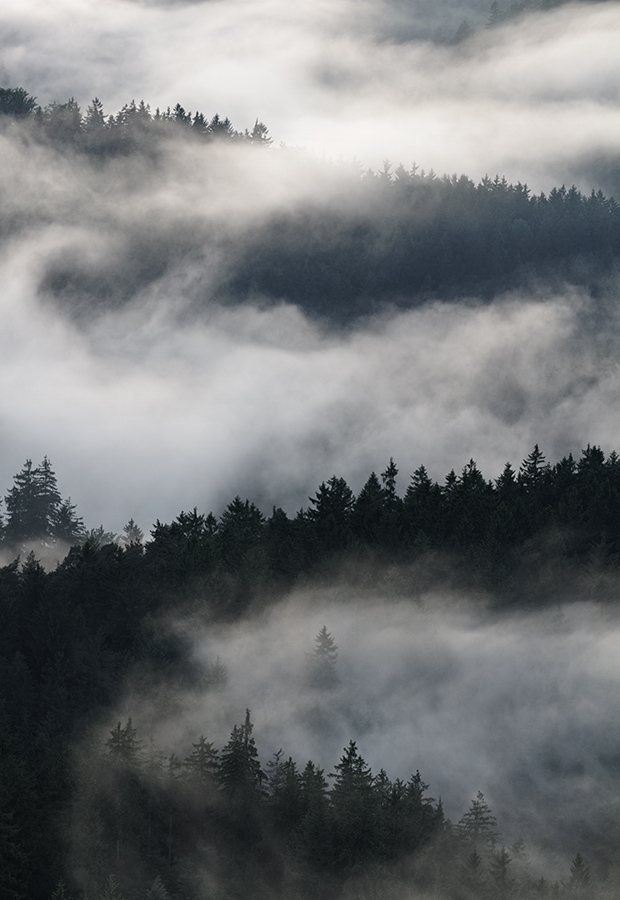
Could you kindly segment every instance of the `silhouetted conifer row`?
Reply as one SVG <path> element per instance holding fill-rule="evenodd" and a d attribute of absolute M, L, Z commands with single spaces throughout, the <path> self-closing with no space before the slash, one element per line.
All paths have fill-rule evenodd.
<path fill-rule="evenodd" d="M 53 102 L 42 108 L 23 88 L 0 88 L 0 122 L 13 120 L 28 124 L 32 136 L 51 141 L 55 145 L 97 155 L 109 155 L 154 149 L 158 140 L 178 134 L 209 140 L 239 141 L 266 146 L 271 143 L 266 126 L 257 119 L 251 131 L 236 131 L 228 117 L 223 118 L 217 113 L 210 118 L 199 112 L 188 112 L 178 103 L 171 109 L 152 111 L 150 105 L 141 100 L 138 105 L 133 99 L 116 114 L 105 115 L 102 102 L 95 97 L 84 114 L 74 97 L 63 103 Z"/>
<path fill-rule="evenodd" d="M 168 525 L 157 521 L 147 542 L 133 520 L 120 539 L 101 528 L 86 533 L 71 504 L 61 498 L 49 459 L 34 468 L 28 460 L 7 494 L 3 548 L 65 553 L 57 531 L 64 509 L 80 538 L 58 566 L 46 571 L 31 552 L 0 569 L 0 888 L 15 900 L 47 900 L 59 878 L 66 878 L 66 817 L 79 783 L 70 752 L 71 743 L 117 700 L 130 672 L 140 680 L 165 680 L 171 690 L 211 691 L 226 682 L 226 666 L 217 660 L 207 667 L 196 664 L 183 638 L 158 627 L 158 616 L 180 605 L 207 623 L 240 617 L 257 600 L 263 606 L 309 580 L 345 580 L 356 589 L 394 598 L 415 597 L 437 586 L 485 589 L 495 604 L 541 605 L 575 598 L 617 603 L 620 499 L 619 456 L 588 445 L 577 461 L 571 455 L 551 465 L 537 446 L 516 471 L 508 464 L 494 481 L 486 481 L 473 461 L 438 484 L 419 466 L 401 497 L 397 490 L 398 469 L 392 459 L 380 476 L 372 474 L 357 496 L 340 476 L 321 483 L 308 508 L 291 517 L 276 507 L 268 518 L 249 500 L 234 499 L 220 515 L 183 512 Z M 109 747 L 112 759 L 123 758 L 117 792 L 93 802 L 91 819 L 102 822 L 96 858 L 108 874 L 145 873 L 140 861 L 146 853 L 148 878 L 162 877 L 173 899 L 198 896 L 188 888 L 175 888 L 186 841 L 194 841 L 197 828 L 221 864 L 228 898 L 247 896 L 247 880 L 256 877 L 278 896 L 291 896 L 272 885 L 295 884 L 301 897 L 337 896 L 344 880 L 360 876 L 360 898 L 396 859 L 416 884 L 436 890 L 440 870 L 452 877 L 462 864 L 469 879 L 490 881 L 509 865 L 505 856 L 455 858 L 454 837 L 433 802 L 418 798 L 417 812 L 408 811 L 414 788 L 371 773 L 350 747 L 335 770 L 342 779 L 350 764 L 360 786 L 351 807 L 326 788 L 323 773 L 276 759 L 267 779 L 253 748 L 250 723 L 246 720 L 219 754 L 207 739 L 199 738 L 185 761 L 170 761 L 167 778 L 152 795 L 130 723 L 114 732 Z M 308 666 L 309 687 L 320 692 L 337 688 L 337 646 L 325 628 L 320 631 Z M 189 807 L 187 781 L 197 776 L 214 780 L 206 807 Z M 93 790 L 110 779 L 93 763 Z M 420 850 L 412 870 L 404 861 L 414 846 Z M 447 898 L 462 896 L 456 888 L 445 888 Z M 142 895 L 134 885 L 125 900 Z M 166 844 L 164 821 L 174 838 Z M 250 757 L 240 763 L 235 747 Z M 277 848 L 266 857 L 265 841 Z M 258 805 L 248 814 L 248 796 Z"/>

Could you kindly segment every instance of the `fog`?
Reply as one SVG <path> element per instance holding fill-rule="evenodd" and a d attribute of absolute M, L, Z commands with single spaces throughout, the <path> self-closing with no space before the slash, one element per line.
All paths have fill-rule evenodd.
<path fill-rule="evenodd" d="M 419 768 L 433 798 L 442 798 L 447 816 L 458 822 L 480 789 L 497 817 L 503 843 L 509 844 L 522 837 L 545 878 L 565 870 L 577 847 L 588 845 L 594 833 L 600 850 L 603 831 L 612 845 L 615 831 L 608 831 L 617 811 L 619 725 L 614 713 L 620 678 L 617 650 L 620 624 L 615 613 L 578 604 L 534 614 L 495 617 L 465 597 L 424 594 L 416 604 L 393 595 L 388 603 L 376 586 L 354 592 L 341 586 L 303 592 L 247 623 L 203 630 L 195 620 L 176 621 L 175 627 L 193 643 L 195 659 L 211 666 L 217 658 L 229 669 L 226 687 L 201 693 L 132 688 L 108 722 L 131 716 L 142 740 L 149 738 L 165 752 L 186 756 L 201 733 L 221 749 L 249 706 L 263 767 L 279 748 L 303 767 L 308 759 L 331 773 L 351 738 L 376 775 L 383 767 L 391 778 L 407 778 Z M 318 692 L 309 685 L 307 663 L 314 637 L 325 623 L 338 646 L 338 684 Z M 548 856 L 537 863 L 537 851 L 545 847 Z"/>
<path fill-rule="evenodd" d="M 156 519 L 169 520 L 185 508 L 219 511 L 238 493 L 251 498 L 268 514 L 275 503 L 294 513 L 332 473 L 345 478 L 357 492 L 372 470 L 381 471 L 391 456 L 400 468 L 399 489 L 404 493 L 411 473 L 423 463 L 437 480 L 474 457 L 487 478 L 497 477 L 508 459 L 517 466 L 537 442 L 551 461 L 596 442 L 608 452 L 620 445 L 616 411 L 620 392 L 617 345 L 620 332 L 614 304 L 617 288 L 610 282 L 607 303 L 558 284 L 481 302 L 468 296 L 407 311 L 389 310 L 344 330 L 306 319 L 291 297 L 252 297 L 231 306 L 220 293 L 250 225 L 256 229 L 272 212 L 300 209 L 314 192 L 327 205 L 341 203 L 352 177 L 346 166 L 321 164 L 306 154 L 274 149 L 203 147 L 174 142 L 149 166 L 132 157 L 113 160 L 101 167 L 7 134 L 0 136 L 4 242 L 0 260 L 2 282 L 0 483 L 6 489 L 26 458 L 51 458 L 63 496 L 71 496 L 88 525 L 120 530 L 131 516 L 147 531 Z"/>
<path fill-rule="evenodd" d="M 474 458 L 487 479 L 498 477 L 508 459 L 516 468 L 537 442 L 551 463 L 592 443 L 620 451 L 619 280 L 611 274 L 596 297 L 563 282 L 563 276 L 483 299 L 467 294 L 390 307 L 341 328 L 303 314 L 293 295 L 230 297 L 226 287 L 254 234 L 274 215 L 316 206 L 335 211 L 348 201 L 357 166 L 379 168 L 385 160 L 478 178 L 497 173 L 541 191 L 563 183 L 619 193 L 620 3 L 574 3 L 485 29 L 490 4 L 392 0 L 166 2 L 162 0 L 6 0 L 0 10 L 0 86 L 22 86 L 43 105 L 74 96 L 84 109 L 98 95 L 108 115 L 132 99 L 230 117 L 240 131 L 261 119 L 274 139 L 270 149 L 169 139 L 148 159 L 138 154 L 94 160 L 38 142 L 13 125 L 0 128 L 0 493 L 4 493 L 26 458 L 50 458 L 63 497 L 71 496 L 87 526 L 119 531 L 131 517 L 145 530 L 190 508 L 217 513 L 238 493 L 269 514 L 275 503 L 293 515 L 330 475 L 343 476 L 356 492 L 394 457 L 400 494 L 421 463 L 437 481 Z M 548 849 L 543 871 L 562 874 L 580 842 L 616 816 L 620 622 L 607 608 L 576 603 L 539 614 L 495 615 L 485 608 L 487 598 L 428 594 L 406 602 L 394 585 L 408 573 L 373 572 L 365 589 L 339 585 L 308 588 L 239 624 L 211 628 L 177 610 L 160 625 L 185 634 L 196 662 L 210 666 L 218 656 L 230 672 L 222 690 L 177 692 L 132 680 L 96 738 L 127 717 L 168 752 L 187 753 L 200 732 L 221 746 L 250 707 L 263 764 L 280 747 L 302 765 L 310 758 L 330 772 L 350 738 L 374 770 L 405 779 L 417 768 L 455 821 L 482 789 L 507 840 Z M 307 683 L 306 658 L 323 623 L 339 645 L 339 684 L 317 694 Z M 464 18 L 474 28 L 471 37 L 457 44 L 453 39 Z"/>
<path fill-rule="evenodd" d="M 44 104 L 74 96 L 84 107 L 96 94 L 109 114 L 133 97 L 163 108 L 180 101 L 185 108 L 230 116 L 237 128 L 251 127 L 256 117 L 267 123 L 275 139 L 334 156 L 359 157 L 365 165 L 379 166 L 385 157 L 408 165 L 414 161 L 440 172 L 466 171 L 475 178 L 500 172 L 512 180 L 526 180 L 536 189 L 565 181 L 617 189 L 617 165 L 613 172 L 620 133 L 618 40 L 620 19 L 617 2 L 566 4 L 544 14 L 533 13 L 490 30 L 484 28 L 490 5 L 485 2 L 406 3 L 381 0 L 288 3 L 278 0 L 258 4 L 242 0 L 195 3 L 145 3 L 116 0 L 67 0 L 51 5 L 40 0 L 8 1 L 0 12 L 0 70 L 3 83 L 24 86 Z M 436 41 L 452 38 L 463 18 L 476 30 L 471 39 L 455 46 Z"/>
<path fill-rule="evenodd" d="M 610 450 L 620 443 L 614 409 L 618 400 L 617 323 L 589 299 L 559 285 L 478 307 L 476 298 L 361 322 L 344 336 L 303 318 L 292 297 L 260 298 L 240 309 L 211 302 L 234 262 L 222 249 L 274 211 L 295 208 L 317 194 L 340 203 L 347 165 L 319 165 L 312 156 L 379 166 L 384 158 L 479 178 L 490 171 L 544 190 L 564 181 L 609 190 L 617 184 L 618 110 L 618 3 L 569 4 L 485 30 L 487 4 L 365 2 L 249 4 L 246 0 L 196 2 L 5 2 L 0 11 L 0 71 L 4 85 L 22 85 L 42 103 L 74 97 L 84 106 L 97 94 L 109 114 L 133 97 L 164 107 L 179 101 L 188 109 L 231 116 L 236 128 L 251 127 L 257 116 L 267 123 L 276 142 L 265 155 L 175 144 L 150 168 L 133 159 L 111 161 L 103 170 L 4 133 L 0 138 L 0 181 L 3 214 L 2 283 L 0 483 L 7 488 L 26 457 L 51 457 L 63 495 L 71 495 L 87 522 L 119 530 L 131 515 L 145 528 L 188 507 L 219 510 L 237 492 L 269 508 L 275 502 L 295 511 L 324 479 L 339 473 L 356 489 L 392 455 L 400 466 L 403 492 L 410 473 L 423 462 L 438 479 L 473 456 L 491 479 L 509 458 L 516 464 L 538 442 L 551 460 L 593 441 Z M 476 30 L 470 39 L 455 46 L 445 43 L 465 17 Z M 279 142 L 307 148 L 303 153 L 278 149 Z"/>

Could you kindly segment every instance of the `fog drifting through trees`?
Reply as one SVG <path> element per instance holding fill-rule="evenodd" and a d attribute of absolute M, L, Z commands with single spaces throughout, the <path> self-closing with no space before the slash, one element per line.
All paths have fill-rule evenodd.
<path fill-rule="evenodd" d="M 12 900 L 67 898 L 94 900 L 251 899 L 372 897 L 400 900 L 413 884 L 430 900 L 479 899 L 481 889 L 465 883 L 479 865 L 458 822 L 481 790 L 521 876 L 518 839 L 524 838 L 531 874 L 557 880 L 553 897 L 587 900 L 591 864 L 597 899 L 615 897 L 620 883 L 618 797 L 618 547 L 615 511 L 620 505 L 619 428 L 620 148 L 620 5 L 617 1 L 501 4 L 387 0 L 185 2 L 181 0 L 7 0 L 0 11 L 0 90 L 23 87 L 28 115 L 0 108 L 0 482 L 6 488 L 0 574 L 0 874 Z M 335 785 L 352 760 L 365 799 L 389 779 L 403 779 L 379 815 L 321 788 L 287 834 L 261 771 L 280 749 L 302 768 L 310 758 Z M 506 850 L 487 841 L 481 849 L 489 897 L 507 899 L 513 884 L 500 878 Z M 351 510 L 371 471 L 382 472 L 387 462 L 364 521 L 351 526 Z M 188 772 L 192 749 L 214 754 L 227 763 L 199 782 Z M 399 502 L 422 464 L 437 503 Z M 536 478 L 498 481 L 508 459 L 517 467 L 535 445 Z M 26 458 L 15 483 L 34 487 L 36 528 L 8 485 Z M 400 825 L 395 809 L 410 811 L 408 841 L 389 850 Z M 523 875 L 523 896 L 552 894 Z M 426 781 L 433 800 L 406 805 Z M 329 664 L 312 668 L 317 639 Z M 313 517 L 333 487 L 337 503 Z M 251 773 L 234 769 L 241 746 Z"/>
<path fill-rule="evenodd" d="M 620 386 L 616 361 L 618 327 L 613 273 L 597 299 L 580 287 L 563 285 L 560 278 L 479 301 L 466 291 L 450 301 L 436 303 L 405 296 L 403 302 L 426 305 L 409 311 L 385 311 L 353 323 L 344 333 L 307 319 L 295 306 L 295 296 L 251 295 L 230 306 L 222 286 L 240 254 L 252 258 L 247 229 L 259 230 L 270 215 L 304 210 L 317 188 L 327 211 L 349 196 L 356 178 L 348 171 L 275 150 L 170 142 L 156 164 L 143 165 L 131 156 L 110 159 L 102 169 L 82 157 L 67 160 L 56 150 L 33 144 L 23 156 L 16 135 L 1 138 L 7 234 L 0 263 L 4 285 L 1 375 L 8 389 L 0 401 L 5 426 L 0 474 L 7 484 L 23 458 L 51 456 L 87 523 L 119 529 L 132 516 L 146 529 L 158 517 L 169 518 L 181 508 L 216 507 L 238 492 L 269 508 L 274 498 L 290 512 L 302 505 L 316 484 L 335 471 L 359 490 L 362 479 L 393 455 L 405 479 L 423 462 L 436 478 L 472 455 L 489 477 L 498 475 L 507 458 L 523 457 L 537 441 L 551 457 L 580 451 L 584 435 L 607 450 L 617 445 L 616 408 Z"/>
<path fill-rule="evenodd" d="M 156 743 L 182 757 L 188 751 L 188 740 L 200 732 L 222 747 L 234 722 L 241 721 L 246 706 L 251 707 L 256 739 L 263 764 L 280 748 L 303 766 L 308 758 L 329 771 L 351 738 L 376 774 L 383 766 L 391 777 L 407 779 L 418 768 L 430 786 L 430 795 L 442 798 L 447 814 L 456 822 L 478 790 L 482 790 L 500 822 L 505 844 L 523 838 L 534 857 L 545 844 L 563 860 L 599 821 L 613 821 L 617 778 L 618 727 L 614 713 L 620 673 L 617 651 L 619 625 L 614 611 L 577 605 L 549 609 L 541 613 L 493 616 L 461 596 L 424 595 L 419 604 L 386 602 L 372 596 L 372 589 L 356 594 L 342 587 L 296 594 L 282 606 L 235 626 L 209 630 L 195 637 L 194 652 L 204 665 L 219 658 L 228 669 L 228 684 L 218 693 L 175 695 L 175 705 L 162 717 L 165 702 L 157 695 L 130 694 L 109 721 L 131 715 L 142 736 L 153 735 Z M 305 656 L 312 652 L 312 638 L 325 621 L 338 644 L 338 684 L 331 691 L 314 691 L 309 684 Z M 189 635 L 195 633 L 189 621 L 175 624 Z M 559 865 L 552 853 L 545 864 Z"/>

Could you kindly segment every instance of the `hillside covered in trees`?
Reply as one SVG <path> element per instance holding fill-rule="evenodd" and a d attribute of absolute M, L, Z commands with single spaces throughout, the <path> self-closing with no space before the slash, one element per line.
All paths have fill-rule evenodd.
<path fill-rule="evenodd" d="M 620 0 L 370 0 L 290 1 L 93 0 L 5 0 L 0 18 L 0 900 L 616 900 L 620 894 L 620 603 L 620 365 L 620 105 Z"/>
<path fill-rule="evenodd" d="M 24 552 L 0 570 L 0 727 L 3 809 L 0 835 L 1 885 L 10 898 L 199 898 L 207 889 L 222 897 L 337 897 L 352 891 L 359 897 L 399 896 L 405 888 L 441 898 L 612 897 L 617 889 L 616 824 L 582 833 L 570 872 L 545 874 L 527 858 L 535 849 L 518 840 L 503 845 L 499 826 L 480 793 L 458 821 L 450 821 L 418 771 L 405 780 L 372 771 L 352 739 L 331 772 L 279 750 L 271 760 L 260 757 L 249 712 L 219 748 L 207 733 L 186 736 L 184 757 L 156 745 L 128 719 L 107 730 L 100 728 L 120 700 L 130 676 L 143 685 L 165 683 L 167 692 L 217 697 L 239 659 L 197 664 L 186 638 L 163 625 L 173 611 L 194 616 L 208 631 L 225 622 L 241 622 L 300 587 L 338 582 L 359 595 L 378 590 L 390 602 L 419 603 L 421 597 L 461 588 L 496 606 L 499 613 L 549 606 L 571 598 L 616 607 L 619 564 L 620 465 L 616 454 L 588 446 L 580 456 L 549 464 L 537 446 L 516 471 L 509 463 L 495 480 L 487 482 L 473 461 L 438 485 L 421 465 L 411 476 L 403 496 L 397 490 L 398 469 L 392 459 L 379 477 L 372 473 L 357 497 L 340 476 L 322 482 L 307 507 L 292 517 L 276 506 L 267 517 L 252 502 L 236 496 L 221 513 L 183 512 L 171 523 L 156 522 L 147 541 L 132 520 L 120 538 L 99 528 L 87 532 L 70 501 L 62 499 L 49 459 L 34 467 L 29 459 L 6 494 L 2 541 L 5 554 Z M 325 704 L 338 688 L 338 646 L 324 626 L 306 663 L 307 690 Z M 45 572 L 35 556 L 56 549 L 58 564 Z"/>
<path fill-rule="evenodd" d="M 306 161 L 320 186 L 311 198 L 273 211 L 266 207 L 259 218 L 242 224 L 226 219 L 217 230 L 203 218 L 144 242 L 133 235 L 112 259 L 62 253 L 51 258 L 38 286 L 42 294 L 83 315 L 128 302 L 137 294 L 176 270 L 182 260 L 203 273 L 190 288 L 194 312 L 207 311 L 211 304 L 292 302 L 309 315 L 330 324 L 347 325 L 386 308 L 411 308 L 439 299 L 472 296 L 488 300 L 505 290 L 569 284 L 594 292 L 603 317 L 620 250 L 620 207 L 599 189 L 584 194 L 574 186 L 558 185 L 547 192 L 533 193 L 525 183 L 512 184 L 498 174 L 476 182 L 464 174 L 437 175 L 413 165 L 385 163 L 381 171 L 364 170 L 358 162 Z M 272 142 L 266 126 L 257 120 L 250 131 L 236 132 L 228 118 L 188 112 L 179 104 L 163 113 L 143 102 L 126 104 L 117 114 L 106 114 L 96 98 L 84 113 L 73 99 L 41 108 L 23 88 L 1 88 L 0 93 L 0 125 L 6 140 L 42 143 L 65 155 L 73 154 L 96 175 L 98 190 L 119 176 L 114 160 L 138 157 L 153 177 L 174 143 L 267 149 Z M 272 147 L 269 154 L 282 162 L 269 172 L 275 197 L 281 188 L 277 180 L 288 177 L 285 160 L 304 154 L 297 148 Z M 5 211 L 0 219 L 0 234 L 11 240 L 28 224 Z M 246 164 L 260 166 L 256 156 Z"/>

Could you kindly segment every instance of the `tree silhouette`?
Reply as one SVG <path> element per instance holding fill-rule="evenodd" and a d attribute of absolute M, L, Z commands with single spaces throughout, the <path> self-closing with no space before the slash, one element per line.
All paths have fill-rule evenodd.
<path fill-rule="evenodd" d="M 309 679 L 311 686 L 320 689 L 326 689 L 334 687 L 339 681 L 336 667 L 338 652 L 338 648 L 333 638 L 324 625 L 315 638 L 315 644 L 313 652 L 308 661 Z"/>

